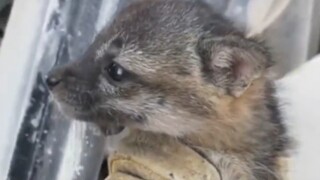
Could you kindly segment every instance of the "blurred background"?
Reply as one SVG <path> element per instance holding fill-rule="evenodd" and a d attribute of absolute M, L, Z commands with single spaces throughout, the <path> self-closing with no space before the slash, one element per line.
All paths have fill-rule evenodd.
<path fill-rule="evenodd" d="M 0 180 L 77 180 L 98 179 L 103 157 L 104 139 L 97 128 L 90 124 L 67 120 L 52 106 L 52 101 L 44 84 L 43 77 L 52 67 L 68 61 L 77 59 L 83 53 L 95 36 L 103 27 L 108 25 L 118 11 L 134 0 L 0 0 L 0 118 L 1 122 L 0 131 Z M 267 44 L 271 49 L 277 64 L 275 68 L 278 79 L 319 53 L 320 31 L 320 0 L 291 0 L 288 6 L 276 21 L 267 28 L 264 33 Z M 264 1 L 262 0 L 204 0 L 222 13 L 228 10 L 230 14 L 245 21 L 247 17 L 248 4 L 252 1 Z M 232 2 L 234 6 L 230 9 Z"/>

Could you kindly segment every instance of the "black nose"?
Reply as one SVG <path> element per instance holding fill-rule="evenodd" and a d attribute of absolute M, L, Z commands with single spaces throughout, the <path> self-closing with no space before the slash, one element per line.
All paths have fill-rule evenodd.
<path fill-rule="evenodd" d="M 46 83 L 50 89 L 54 88 L 56 86 L 61 82 L 61 78 L 56 77 L 52 76 L 48 76 L 46 80 Z"/>

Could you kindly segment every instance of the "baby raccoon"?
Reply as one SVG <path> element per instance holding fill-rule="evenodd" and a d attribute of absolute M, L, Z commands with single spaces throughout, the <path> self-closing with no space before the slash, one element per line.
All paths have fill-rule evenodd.
<path fill-rule="evenodd" d="M 267 76 L 269 69 L 273 63 L 269 51 L 261 42 L 254 39 L 246 38 L 243 32 L 234 27 L 232 23 L 201 2 L 192 2 L 181 0 L 142 0 L 127 7 L 119 13 L 111 25 L 100 33 L 81 59 L 55 69 L 49 73 L 47 83 L 51 90 L 54 97 L 66 115 L 76 119 L 93 122 L 103 128 L 107 129 L 112 133 L 116 133 L 123 127 L 135 130 L 172 137 L 194 148 L 216 166 L 220 171 L 222 179 L 252 179 L 265 180 L 280 179 L 277 162 L 279 157 L 283 156 L 288 144 L 286 133 L 279 114 L 277 101 L 274 97 L 273 83 Z"/>

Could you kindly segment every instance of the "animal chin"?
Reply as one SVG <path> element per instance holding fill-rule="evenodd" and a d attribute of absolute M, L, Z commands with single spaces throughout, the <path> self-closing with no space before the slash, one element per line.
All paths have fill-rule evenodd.
<path fill-rule="evenodd" d="M 55 100 L 55 104 L 56 104 L 59 110 L 60 111 L 67 116 L 72 119 L 76 119 L 84 121 L 88 121 L 86 119 L 86 117 L 90 116 L 90 108 L 86 108 L 86 107 L 80 105 L 76 105 L 76 103 L 68 101 L 69 100 L 64 100 L 56 98 Z"/>

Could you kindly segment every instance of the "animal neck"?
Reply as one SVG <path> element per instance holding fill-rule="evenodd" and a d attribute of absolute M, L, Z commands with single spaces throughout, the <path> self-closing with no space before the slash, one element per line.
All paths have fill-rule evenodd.
<path fill-rule="evenodd" d="M 210 149 L 217 151 L 242 153 L 253 153 L 257 151 L 270 151 L 277 144 L 276 146 L 281 146 L 282 142 L 281 138 L 284 137 L 284 128 L 281 121 L 278 109 L 278 105 L 276 100 L 273 96 L 274 93 L 272 84 L 268 82 L 259 80 L 253 83 L 242 96 L 238 98 L 230 97 L 223 97 L 221 101 L 216 104 L 214 108 L 216 113 L 213 117 L 203 120 L 204 123 L 201 129 L 194 133 L 186 135 L 182 140 L 192 146 Z"/>

